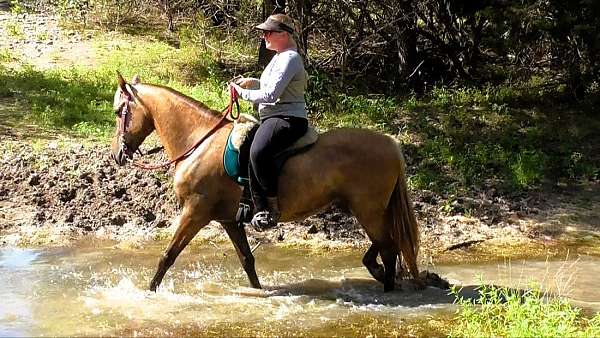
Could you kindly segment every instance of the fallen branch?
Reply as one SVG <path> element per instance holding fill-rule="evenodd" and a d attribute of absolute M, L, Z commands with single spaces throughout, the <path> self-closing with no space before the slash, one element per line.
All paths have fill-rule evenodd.
<path fill-rule="evenodd" d="M 447 247 L 444 251 L 450 251 L 455 250 L 461 248 L 468 247 L 485 241 L 485 239 L 480 239 L 476 240 L 470 240 L 451 245 L 452 246 Z"/>
<path fill-rule="evenodd" d="M 259 241 L 252 249 L 251 247 L 251 253 L 254 253 L 255 250 L 259 248 L 258 247 L 263 243 Z"/>

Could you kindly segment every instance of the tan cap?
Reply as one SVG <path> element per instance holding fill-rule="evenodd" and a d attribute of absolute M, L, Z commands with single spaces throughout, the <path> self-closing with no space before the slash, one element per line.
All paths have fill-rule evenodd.
<path fill-rule="evenodd" d="M 270 16 L 262 23 L 256 26 L 256 28 L 261 30 L 268 31 L 275 31 L 280 32 L 284 31 L 293 34 L 294 31 L 293 26 L 293 20 L 288 16 L 284 14 L 275 14 Z"/>

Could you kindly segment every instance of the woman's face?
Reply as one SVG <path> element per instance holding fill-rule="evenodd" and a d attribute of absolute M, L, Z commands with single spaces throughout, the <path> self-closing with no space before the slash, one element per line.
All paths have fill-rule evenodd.
<path fill-rule="evenodd" d="M 266 44 L 266 48 L 273 51 L 280 52 L 288 48 L 289 42 L 289 36 L 287 32 L 263 31 L 263 35 Z"/>

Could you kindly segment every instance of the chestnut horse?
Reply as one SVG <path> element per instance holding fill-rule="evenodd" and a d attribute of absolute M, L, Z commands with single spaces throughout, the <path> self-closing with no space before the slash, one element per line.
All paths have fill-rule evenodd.
<path fill-rule="evenodd" d="M 362 261 L 372 276 L 384 285 L 384 291 L 394 290 L 397 258 L 404 262 L 414 279 L 418 280 L 417 256 L 419 236 L 417 223 L 407 189 L 404 158 L 397 142 L 390 137 L 373 131 L 349 128 L 333 130 L 320 135 L 318 141 L 309 150 L 288 159 L 280 171 L 278 195 L 282 222 L 302 219 L 334 203 L 350 210 L 365 230 L 372 243 Z M 199 231 L 211 221 L 220 221 L 231 240 L 253 288 L 261 288 L 255 269 L 254 260 L 244 229 L 238 226 L 234 220 L 243 190 L 225 172 L 223 164 L 223 151 L 233 123 L 221 120 L 220 113 L 195 100 L 167 87 L 140 83 L 137 75 L 130 84 L 119 75 L 119 86 L 115 94 L 114 107 L 117 118 L 117 132 L 111 147 L 112 156 L 119 165 L 125 165 L 148 135 L 156 131 L 168 157 L 175 160 L 174 189 L 183 209 L 176 219 L 177 230 L 159 262 L 156 273 L 150 284 L 150 290 L 156 291 L 168 269 L 172 266 L 180 253 Z M 185 157 L 180 157 L 201 140 L 200 144 Z M 376 259 L 381 256 L 382 266 Z"/>

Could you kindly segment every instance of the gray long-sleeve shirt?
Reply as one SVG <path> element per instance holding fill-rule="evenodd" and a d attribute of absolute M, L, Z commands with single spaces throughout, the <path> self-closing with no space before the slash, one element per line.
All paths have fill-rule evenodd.
<path fill-rule="evenodd" d="M 244 89 L 236 85 L 235 87 L 242 99 L 246 100 L 258 105 L 259 116 L 261 120 L 265 119 L 272 116 L 291 116 L 307 118 L 306 106 L 304 96 L 307 84 L 307 73 L 304 68 L 302 57 L 294 50 L 286 50 L 274 56 L 261 75 L 259 89 L 254 90 L 250 89 Z"/>

